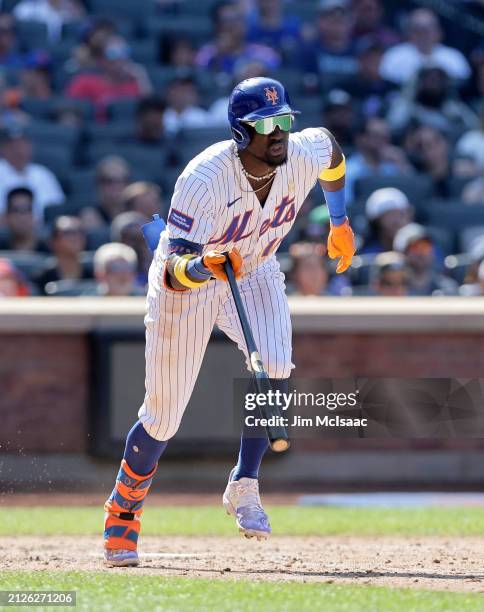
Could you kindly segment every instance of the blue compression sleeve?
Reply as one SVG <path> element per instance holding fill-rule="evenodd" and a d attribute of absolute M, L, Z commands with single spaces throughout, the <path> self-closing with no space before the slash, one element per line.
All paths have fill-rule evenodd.
<path fill-rule="evenodd" d="M 140 421 L 137 421 L 128 434 L 125 447 L 124 458 L 133 472 L 139 475 L 144 475 L 148 474 L 152 471 L 166 447 L 168 443 L 167 441 L 159 441 L 151 437 L 146 431 Z"/>
<path fill-rule="evenodd" d="M 345 190 L 344 186 L 336 191 L 331 191 L 323 190 L 331 221 L 332 224 L 337 226 L 343 224 L 346 218 Z"/>

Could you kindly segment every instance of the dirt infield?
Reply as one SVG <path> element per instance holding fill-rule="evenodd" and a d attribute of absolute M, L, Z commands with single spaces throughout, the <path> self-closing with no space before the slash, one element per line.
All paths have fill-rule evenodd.
<path fill-rule="evenodd" d="M 484 538 L 468 537 L 391 537 L 369 538 L 332 536 L 328 537 L 274 537 L 264 542 L 235 537 L 144 537 L 141 544 L 141 567 L 128 569 L 108 569 L 102 565 L 100 537 L 0 537 L 1 548 L 7 552 L 3 559 L 3 570 L 39 570 L 58 571 L 91 570 L 122 572 L 134 572 L 138 575 L 204 577 L 280 581 L 322 582 L 348 584 L 359 584 L 484 593 Z"/>

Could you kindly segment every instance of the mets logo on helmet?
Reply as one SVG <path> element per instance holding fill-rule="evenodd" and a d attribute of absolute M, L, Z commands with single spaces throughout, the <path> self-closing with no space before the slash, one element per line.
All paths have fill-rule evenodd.
<path fill-rule="evenodd" d="M 279 99 L 278 93 L 275 87 L 273 86 L 272 88 L 266 87 L 264 89 L 266 96 L 266 98 L 268 102 L 272 102 L 272 105 L 276 105 Z"/>

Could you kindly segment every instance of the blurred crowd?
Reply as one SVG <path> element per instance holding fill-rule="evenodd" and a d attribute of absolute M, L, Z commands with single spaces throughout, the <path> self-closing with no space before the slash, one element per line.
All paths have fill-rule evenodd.
<path fill-rule="evenodd" d="M 291 234 L 283 243 L 278 256 L 287 278 L 288 293 L 303 295 L 484 295 L 484 0 L 449 0 L 445 3 L 379 0 L 140 0 L 0 0 L 0 296 L 144 295 L 151 258 L 139 228 L 156 212 L 166 218 L 174 185 L 185 164 L 209 144 L 230 138 L 227 117 L 228 95 L 234 84 L 247 77 L 271 76 L 285 83 L 294 107 L 301 111 L 295 130 L 324 125 L 334 134 L 346 153 L 348 210 L 357 236 L 358 253 L 349 272 L 336 276 L 333 263 L 325 256 L 329 219 L 321 190 L 317 185 L 306 200 Z"/>

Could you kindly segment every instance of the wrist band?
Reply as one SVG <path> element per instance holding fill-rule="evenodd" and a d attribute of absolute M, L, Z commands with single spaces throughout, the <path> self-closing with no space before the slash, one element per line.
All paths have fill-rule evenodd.
<path fill-rule="evenodd" d="M 323 190 L 327 206 L 329 211 L 331 222 L 334 226 L 340 225 L 345 222 L 346 217 L 345 194 L 345 188 L 343 187 L 335 191 Z"/>
<path fill-rule="evenodd" d="M 173 269 L 173 274 L 178 281 L 184 286 L 190 288 L 198 288 L 210 279 L 207 278 L 201 281 L 195 281 L 187 275 L 187 267 L 191 260 L 192 260 L 198 257 L 192 254 L 187 254 L 178 257 L 175 265 Z"/>

